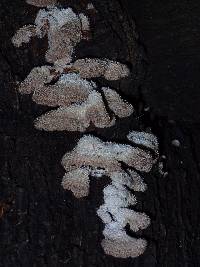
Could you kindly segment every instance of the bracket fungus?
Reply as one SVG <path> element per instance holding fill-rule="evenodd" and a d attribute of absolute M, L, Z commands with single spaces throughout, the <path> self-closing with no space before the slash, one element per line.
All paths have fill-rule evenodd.
<path fill-rule="evenodd" d="M 25 26 L 18 30 L 14 36 L 13 35 L 12 41 L 15 46 L 20 47 L 24 43 L 28 43 L 32 37 L 42 38 L 46 36 L 48 37 L 48 49 L 46 53 L 46 58 L 47 62 L 54 63 L 57 61 L 61 60 L 67 63 L 71 62 L 75 46 L 83 39 L 88 39 L 87 34 L 90 30 L 89 21 L 87 17 L 83 14 L 76 15 L 71 8 L 58 8 L 54 6 L 50 6 L 45 9 L 39 10 L 35 20 L 35 25 L 31 25 Z M 38 3 L 43 1 L 37 1 Z"/>
<path fill-rule="evenodd" d="M 70 131 L 77 131 L 84 132 L 92 123 L 96 127 L 100 128 L 109 127 L 115 123 L 115 119 L 110 118 L 105 108 L 101 95 L 97 92 L 93 91 L 95 92 L 90 93 L 87 100 L 81 104 L 72 104 L 71 106 L 67 107 L 64 106 L 46 113 L 35 120 L 35 126 L 37 129 L 49 131 L 61 131 L 65 130 Z"/>
<path fill-rule="evenodd" d="M 158 140 L 156 136 L 150 133 L 144 132 L 132 131 L 127 135 L 128 140 L 135 144 L 140 145 L 141 145 L 150 149 L 156 153 L 154 154 L 158 154 L 159 145 Z"/>
<path fill-rule="evenodd" d="M 128 67 L 124 64 L 122 64 L 118 62 L 107 59 L 90 58 L 87 58 L 83 59 L 79 59 L 74 62 L 73 67 L 76 71 L 77 70 L 82 78 L 86 78 L 103 77 L 107 80 L 116 80 L 127 77 L 130 73 L 130 71 Z"/>
<path fill-rule="evenodd" d="M 122 99 L 118 93 L 116 91 L 109 88 L 107 88 L 103 87 L 102 89 L 105 97 L 107 101 L 108 105 L 108 106 L 112 112 L 114 112 L 115 115 L 121 118 L 130 116 L 133 112 L 133 106 Z"/>
<path fill-rule="evenodd" d="M 73 59 L 74 48 L 82 40 L 87 40 L 90 29 L 89 18 L 82 13 L 77 14 L 70 8 L 59 8 L 55 6 L 58 0 L 26 0 L 27 3 L 38 7 L 46 7 L 38 11 L 34 25 L 26 25 L 19 29 L 13 37 L 12 42 L 18 48 L 24 43 L 29 43 L 32 37 L 44 38 L 46 35 L 48 39 L 48 49 L 45 56 L 49 65 L 34 68 L 20 85 L 18 89 L 21 94 L 32 94 L 32 100 L 38 104 L 57 108 L 42 115 L 35 120 L 35 127 L 40 130 L 53 131 L 77 131 L 84 132 L 91 126 L 101 128 L 113 126 L 116 119 L 130 116 L 134 110 L 132 105 L 122 99 L 116 91 L 108 87 L 99 88 L 95 82 L 89 79 L 101 77 L 110 81 L 114 81 L 127 77 L 131 72 L 125 64 L 108 59 L 90 58 Z M 132 191 L 145 191 L 147 186 L 142 177 L 142 172 L 149 172 L 156 161 L 158 156 L 158 142 L 155 136 L 148 133 L 131 131 L 128 136 L 129 144 L 120 144 L 102 141 L 98 138 L 88 135 L 82 137 L 73 151 L 66 153 L 61 161 L 66 172 L 61 183 L 64 189 L 71 190 L 75 197 L 79 198 L 89 196 L 90 176 L 99 178 L 105 175 L 111 179 L 111 183 L 103 189 L 104 202 L 96 212 L 105 225 L 103 233 L 105 238 L 102 242 L 102 246 L 105 252 L 110 255 L 123 258 L 130 257 L 137 257 L 143 253 L 148 242 L 144 239 L 131 237 L 126 231 L 127 224 L 133 232 L 144 229 L 150 224 L 150 219 L 146 214 L 134 211 L 130 206 L 134 206 L 137 201 Z M 93 5 L 88 5 L 87 9 L 94 9 Z"/>
<path fill-rule="evenodd" d="M 55 5 L 57 2 L 57 0 L 26 0 L 27 3 L 31 5 L 33 5 L 37 7 L 46 7 L 51 5 Z"/>
<path fill-rule="evenodd" d="M 114 125 L 117 117 L 121 118 L 130 116 L 134 111 L 132 105 L 123 100 L 115 90 L 108 88 L 98 88 L 95 82 L 87 80 L 81 77 L 80 73 L 67 71 L 64 74 L 64 71 L 54 67 L 49 66 L 35 67 L 20 85 L 18 91 L 23 94 L 32 94 L 33 101 L 41 105 L 46 105 L 52 107 L 59 107 L 55 110 L 49 111 L 35 120 L 35 126 L 37 129 L 49 131 L 78 131 L 83 132 L 87 130 L 91 125 L 98 128 L 110 127 Z M 107 103 L 107 108 L 104 102 L 105 100 Z"/>
<path fill-rule="evenodd" d="M 108 142 L 102 142 L 100 139 L 90 135 L 86 135 L 80 139 L 74 150 L 65 154 L 62 160 L 62 164 L 65 169 L 66 173 L 63 178 L 62 183 L 63 188 L 72 191 L 75 197 L 80 198 L 89 195 L 89 188 L 90 176 L 101 177 L 104 175 L 110 177 L 112 183 L 104 188 L 104 204 L 99 207 L 97 213 L 105 225 L 103 233 L 105 238 L 102 242 L 102 246 L 105 252 L 110 255 L 123 258 L 130 257 L 136 257 L 143 253 L 147 244 L 146 240 L 139 238 L 133 238 L 126 233 L 125 227 L 129 225 L 131 230 L 135 232 L 147 228 L 150 223 L 150 218 L 145 214 L 130 209 L 130 205 L 135 205 L 137 201 L 131 190 L 144 192 L 147 187 L 143 180 L 141 172 L 149 172 L 155 162 L 152 154 L 137 147 L 133 147 L 129 145 L 120 144 Z"/>
<path fill-rule="evenodd" d="M 62 74 L 56 83 L 52 85 L 44 84 L 41 88 L 37 88 L 33 93 L 32 98 L 37 104 L 50 106 L 54 107 L 59 106 L 63 106 L 67 107 L 73 104 L 74 103 L 82 103 L 82 102 L 87 100 L 89 96 L 90 93 L 96 88 L 96 84 L 94 82 L 90 82 L 84 79 L 81 79 L 79 75 L 78 75 L 74 73 L 70 74 Z"/>
<path fill-rule="evenodd" d="M 75 168 L 79 168 L 83 165 L 93 166 L 93 168 L 101 168 L 101 167 L 105 169 L 105 174 L 109 174 L 109 172 L 116 171 L 122 171 L 122 167 L 121 162 L 139 171 L 145 172 L 149 172 L 151 170 L 154 160 L 154 159 L 151 153 L 142 149 L 128 145 L 114 143 L 108 142 L 103 142 L 98 138 L 94 137 L 90 135 L 87 135 L 80 139 L 76 147 L 73 151 L 66 154 L 63 158 L 62 163 L 66 171 L 70 171 Z"/>
<path fill-rule="evenodd" d="M 85 80 L 90 78 L 103 77 L 108 80 L 117 80 L 128 76 L 130 72 L 127 66 L 118 62 L 107 59 L 90 58 L 80 59 L 72 62 L 72 56 L 75 46 L 84 38 L 84 32 L 90 31 L 89 20 L 83 13 L 76 15 L 71 8 L 58 8 L 54 6 L 48 6 L 47 9 L 40 9 L 35 20 L 35 25 L 29 25 L 22 28 L 13 36 L 12 41 L 15 46 L 19 46 L 30 41 L 31 37 L 35 36 L 42 38 L 47 34 L 49 48 L 46 54 L 46 61 L 55 64 L 50 66 L 35 67 L 20 85 L 18 91 L 23 94 L 32 94 L 32 99 L 38 104 L 59 108 L 46 113 L 35 120 L 35 128 L 48 131 L 76 131 L 85 132 L 90 126 L 100 128 L 109 127 L 114 125 L 117 117 L 121 118 L 130 116 L 134 111 L 132 105 L 124 101 L 115 90 L 108 88 L 98 88 L 94 82 Z M 45 4 L 46 2 L 39 1 L 36 3 Z"/>

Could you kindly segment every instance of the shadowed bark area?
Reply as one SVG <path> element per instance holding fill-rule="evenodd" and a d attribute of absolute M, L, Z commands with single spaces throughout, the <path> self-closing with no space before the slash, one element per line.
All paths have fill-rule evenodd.
<path fill-rule="evenodd" d="M 75 267 L 84 266 L 126 267 L 133 266 L 155 267 L 199 266 L 200 258 L 200 229 L 199 225 L 200 211 L 199 207 L 200 201 L 199 193 L 200 185 L 200 146 L 198 140 L 200 135 L 198 95 L 199 77 L 197 69 L 199 62 L 199 35 L 197 28 L 200 23 L 199 14 L 200 5 L 198 1 L 169 1 L 163 4 L 154 1 L 136 0 L 111 0 L 93 1 L 98 12 L 90 15 L 92 26 L 92 38 L 90 42 L 83 41 L 77 46 L 76 53 L 77 57 L 104 57 L 130 64 L 132 75 L 127 79 L 117 82 L 107 82 L 101 78 L 97 80 L 99 85 L 115 87 L 127 99 L 135 105 L 136 113 L 129 118 L 123 119 L 111 128 L 91 132 L 104 140 L 123 141 L 129 130 L 144 130 L 150 127 L 159 138 L 161 155 L 165 155 L 164 170 L 169 174 L 164 178 L 154 170 L 144 178 L 149 187 L 145 193 L 137 194 L 138 203 L 136 209 L 147 213 L 152 219 L 150 227 L 138 235 L 146 238 L 149 242 L 149 246 L 143 255 L 135 259 L 118 259 L 104 254 L 101 245 L 103 224 L 96 214 L 97 208 L 102 204 L 103 198 L 102 189 L 109 181 L 105 179 L 92 179 L 89 197 L 76 200 L 70 192 L 64 191 L 60 185 L 64 170 L 59 162 L 65 153 L 73 148 L 80 137 L 80 133 L 54 132 L 50 133 L 36 130 L 33 126 L 33 120 L 49 108 L 33 103 L 30 96 L 21 96 L 16 89 L 16 84 L 24 79 L 33 67 L 44 65 L 47 40 L 33 39 L 30 44 L 16 50 L 11 43 L 11 38 L 16 30 L 26 24 L 33 23 L 38 8 L 27 5 L 23 0 L 1 0 L 0 7 L 0 176 L 0 266 L 9 267 L 46 266 L 50 267 L 65 266 Z M 63 6 L 71 6 L 80 12 L 85 9 L 87 1 L 63 1 Z M 170 143 L 175 139 L 180 140 L 180 147 L 175 147 Z M 133 18 L 135 18 L 140 39 L 138 39 Z M 150 110 L 144 109 L 150 105 Z"/>

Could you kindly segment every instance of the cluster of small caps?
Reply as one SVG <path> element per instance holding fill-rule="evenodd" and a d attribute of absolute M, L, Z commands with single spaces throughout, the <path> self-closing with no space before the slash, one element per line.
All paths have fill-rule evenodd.
<path fill-rule="evenodd" d="M 79 59 L 74 62 L 69 64 L 59 65 L 55 65 L 54 67 L 48 66 L 37 67 L 33 68 L 29 75 L 26 78 L 20 85 L 18 89 L 20 93 L 25 94 L 29 94 L 35 91 L 38 87 L 42 86 L 51 82 L 54 78 L 63 74 L 68 74 L 68 76 L 62 76 L 62 79 L 58 79 L 60 83 L 64 84 L 66 79 L 72 81 L 70 82 L 74 84 L 78 83 L 80 88 L 80 83 L 85 83 L 85 79 L 89 79 L 94 78 L 103 77 L 108 80 L 118 80 L 122 78 L 127 77 L 130 73 L 130 72 L 126 65 L 122 64 L 118 62 L 106 59 L 98 59 L 94 58 L 92 59 Z M 69 75 L 70 73 L 79 74 L 79 76 L 75 75 Z M 93 67 L 91 69 L 91 63 Z"/>
<path fill-rule="evenodd" d="M 24 26 L 16 32 L 12 39 L 13 44 L 17 47 L 19 47 L 24 43 L 30 42 L 31 38 L 34 37 L 42 38 L 46 36 L 48 37 L 48 49 L 46 53 L 46 58 L 47 62 L 53 63 L 61 61 L 61 62 L 70 63 L 72 60 L 72 56 L 74 52 L 74 48 L 82 39 L 86 39 L 88 38 L 86 33 L 90 31 L 90 25 L 88 17 L 81 13 L 81 14 L 76 15 L 71 8 L 63 9 L 62 7 L 61 9 L 54 6 L 50 6 L 46 9 L 40 9 L 36 17 L 34 25 L 28 25 Z"/>
<path fill-rule="evenodd" d="M 120 162 L 124 162 L 127 166 L 130 166 L 135 169 L 144 172 L 148 172 L 150 171 L 155 160 L 153 156 L 150 152 L 131 145 L 114 143 L 110 142 L 102 142 L 100 139 L 90 135 L 86 135 L 80 139 L 77 145 L 74 150 L 65 154 L 63 158 L 62 163 L 64 167 L 67 172 L 79 168 L 83 166 L 92 166 L 98 168 L 103 168 L 107 170 L 106 175 L 109 175 L 110 172 L 117 171 L 122 171 L 122 167 Z"/>
<path fill-rule="evenodd" d="M 31 37 L 36 36 L 41 38 L 47 35 L 48 37 L 49 48 L 46 54 L 46 60 L 54 64 L 54 66 L 35 67 L 19 87 L 19 92 L 27 94 L 33 93 L 32 98 L 36 103 L 54 107 L 58 107 L 58 109 L 48 112 L 35 120 L 35 128 L 48 131 L 76 131 L 85 132 L 90 126 L 100 128 L 109 127 L 114 125 L 117 117 L 121 118 L 130 116 L 133 112 L 133 107 L 125 101 L 124 102 L 115 90 L 108 88 L 101 88 L 100 92 L 96 92 L 96 83 L 84 80 L 99 77 L 103 77 L 108 80 L 117 80 L 128 76 L 130 72 L 127 66 L 118 62 L 107 59 L 89 58 L 79 59 L 73 62 L 71 57 L 75 46 L 83 38 L 82 31 L 89 31 L 89 19 L 83 14 L 76 15 L 71 8 L 61 9 L 54 6 L 48 6 L 47 9 L 40 9 L 35 20 L 35 25 L 28 25 L 19 30 L 14 36 L 12 40 L 15 45 L 19 46 L 24 42 L 29 42 Z M 103 100 L 105 95 L 109 110 L 107 110 L 106 105 Z M 48 2 L 40 2 L 39 5 L 44 5 Z M 57 83 L 53 81 L 58 78 Z"/>
<path fill-rule="evenodd" d="M 57 2 L 57 0 L 26 0 L 27 3 L 31 5 L 33 5 L 39 7 L 44 7 L 52 5 L 55 5 Z"/>
<path fill-rule="evenodd" d="M 136 232 L 140 230 L 144 229 L 148 227 L 150 223 L 150 219 L 147 215 L 143 213 L 137 212 L 129 208 L 129 205 L 134 206 L 137 202 L 135 197 L 127 188 L 127 187 L 132 189 L 136 191 L 143 191 L 147 188 L 141 176 L 134 172 L 129 172 L 129 174 L 121 172 L 113 172 L 110 177 L 111 179 L 111 184 L 107 186 L 104 190 L 104 204 L 98 209 L 97 214 L 102 220 L 105 224 L 105 228 L 103 232 L 105 238 L 102 242 L 102 246 L 105 252 L 110 255 L 123 258 L 130 257 L 136 257 L 143 253 L 146 247 L 147 243 L 144 239 L 140 239 L 131 237 L 126 233 L 125 228 L 128 223 L 132 231 Z"/>
<path fill-rule="evenodd" d="M 55 5 L 58 3 L 58 0 L 26 0 L 27 4 L 28 4 L 38 7 L 45 7 Z M 88 3 L 86 7 L 87 10 L 95 10 L 95 9 L 92 3 Z"/>
<path fill-rule="evenodd" d="M 49 131 L 77 131 L 84 132 L 92 125 L 98 128 L 104 128 L 114 125 L 117 117 L 121 118 L 130 116 L 134 111 L 132 105 L 123 100 L 115 90 L 105 87 L 101 88 L 101 91 L 97 92 L 97 86 L 94 82 L 84 79 L 91 75 L 97 77 L 103 74 L 98 71 L 96 73 L 95 69 L 87 74 L 86 72 L 89 67 L 90 61 L 86 60 L 79 60 L 79 62 L 85 62 L 85 71 L 83 74 L 80 67 L 76 60 L 74 63 L 65 66 L 64 70 L 62 70 L 48 66 L 37 67 L 33 69 L 24 81 L 19 85 L 19 91 L 24 94 L 28 94 L 32 93 L 32 98 L 36 103 L 53 107 L 59 107 L 55 110 L 50 111 L 36 119 L 35 126 L 37 129 Z M 106 60 L 97 60 L 97 66 L 104 65 L 107 72 L 110 71 L 108 66 L 113 67 L 115 62 Z M 58 80 L 53 84 L 51 84 L 52 80 L 58 75 Z M 106 99 L 109 111 L 105 108 L 104 97 Z M 66 72 L 66 74 L 60 74 L 60 72 Z M 73 71 L 78 69 L 78 73 Z M 120 63 L 116 63 L 116 65 L 120 65 Z"/>
<path fill-rule="evenodd" d="M 85 174 L 85 170 L 87 170 L 88 175 L 87 178 L 84 174 L 86 185 L 88 185 L 89 174 L 95 176 L 99 176 L 106 175 L 110 177 L 113 172 L 123 173 L 123 169 L 120 162 L 124 162 L 125 164 L 134 168 L 140 171 L 149 172 L 154 162 L 152 155 L 148 152 L 141 149 L 126 145 L 107 142 L 103 142 L 98 138 L 93 136 L 87 135 L 80 139 L 77 145 L 74 150 L 65 154 L 62 160 L 62 164 L 66 171 L 66 175 L 63 179 L 63 188 L 71 190 L 70 186 L 72 185 L 73 180 L 75 183 L 76 178 L 72 180 L 67 178 L 68 176 L 72 177 L 71 172 L 75 174 L 83 169 Z M 127 186 L 131 187 L 136 190 L 138 188 L 142 191 L 146 189 L 145 185 L 138 175 L 130 170 L 129 169 L 130 175 L 124 175 L 118 180 L 126 181 Z M 86 193 L 82 191 L 82 196 L 86 196 Z M 70 183 L 69 188 L 68 187 L 68 182 Z M 72 187 L 74 188 L 73 193 L 76 187 Z M 79 188 L 76 189 L 80 192 Z M 114 176 L 112 176 L 114 181 Z M 83 181 L 81 177 L 82 183 Z"/>
<path fill-rule="evenodd" d="M 133 113 L 132 105 L 123 100 L 115 90 L 105 87 L 97 90 L 97 86 L 94 82 L 86 80 L 98 77 L 103 77 L 108 80 L 117 80 L 128 76 L 130 72 L 127 66 L 118 62 L 107 59 L 89 58 L 79 59 L 73 62 L 74 47 L 83 39 L 87 39 L 90 28 L 89 18 L 83 14 L 75 14 L 71 8 L 56 8 L 57 0 L 27 0 L 27 3 L 40 7 L 47 7 L 38 11 L 34 25 L 27 25 L 18 30 L 12 39 L 13 44 L 18 47 L 30 41 L 32 37 L 42 38 L 48 36 L 48 50 L 46 54 L 46 61 L 54 65 L 34 68 L 23 82 L 19 85 L 19 91 L 23 94 L 32 94 L 32 98 L 36 103 L 58 108 L 37 118 L 34 127 L 48 131 L 76 131 L 85 132 L 90 125 L 101 128 L 113 126 L 117 117 L 123 118 L 129 116 Z M 103 232 L 105 238 L 102 242 L 102 247 L 106 253 L 116 257 L 136 257 L 142 254 L 146 247 L 147 243 L 144 239 L 130 237 L 124 229 L 128 223 L 132 231 L 136 232 L 141 229 L 145 229 L 150 223 L 150 219 L 146 214 L 134 211 L 128 207 L 137 203 L 136 199 L 129 189 L 144 192 L 147 187 L 143 180 L 141 172 L 149 172 L 156 160 L 155 155 L 158 156 L 158 142 L 155 136 L 148 133 L 132 131 L 128 136 L 129 142 L 146 147 L 149 151 L 128 145 L 104 142 L 97 138 L 89 135 L 82 137 L 73 151 L 66 154 L 63 158 L 62 163 L 66 171 L 62 181 L 64 189 L 71 190 L 77 198 L 84 197 L 89 194 L 90 176 L 101 178 L 104 174 L 111 178 L 111 184 L 104 188 L 104 204 L 99 207 L 97 213 L 106 226 Z M 93 5 L 87 5 L 87 9 L 94 9 Z M 129 167 L 125 169 L 122 163 Z M 105 107 L 104 99 L 107 103 Z"/>
<path fill-rule="evenodd" d="M 65 175 L 62 182 L 64 189 L 71 190 L 77 198 L 86 197 L 89 193 L 89 179 L 90 175 L 98 178 L 105 175 L 111 178 L 111 184 L 104 188 L 104 203 L 96 212 L 106 226 L 103 232 L 105 238 L 102 242 L 102 246 L 105 252 L 110 255 L 123 258 L 130 257 L 136 257 L 143 253 L 147 244 L 146 240 L 130 237 L 125 230 L 126 225 L 129 224 L 132 231 L 136 232 L 141 229 L 145 229 L 150 223 L 150 219 L 146 214 L 134 211 L 128 207 L 136 204 L 136 199 L 129 189 L 144 192 L 147 187 L 143 180 L 142 175 L 130 168 L 125 171 L 121 164 L 122 161 L 126 166 L 132 167 L 140 172 L 149 172 L 155 162 L 155 158 L 149 152 L 130 145 L 119 144 L 108 142 L 104 142 L 94 136 L 86 135 L 80 139 L 73 151 L 67 153 L 62 160 L 62 164 L 66 171 Z M 142 144 L 141 137 L 143 134 L 145 137 L 143 144 L 147 148 L 152 147 L 157 152 L 157 141 L 154 135 L 141 132 L 138 132 L 137 141 L 139 138 Z M 131 132 L 128 137 L 134 135 L 136 139 L 136 132 Z M 154 147 L 151 146 L 154 142 Z"/>

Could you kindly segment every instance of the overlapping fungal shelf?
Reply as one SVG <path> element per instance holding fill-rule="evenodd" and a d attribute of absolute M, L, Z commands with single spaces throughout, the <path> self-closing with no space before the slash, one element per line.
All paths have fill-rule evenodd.
<path fill-rule="evenodd" d="M 47 9 L 40 9 L 37 15 L 35 20 L 35 24 L 31 25 L 27 25 L 18 30 L 16 34 L 13 36 L 12 41 L 15 46 L 20 47 L 24 43 L 29 43 L 32 37 L 44 38 L 46 35 L 48 38 L 48 49 L 46 53 L 46 58 L 47 62 L 52 63 L 57 62 L 61 60 L 66 63 L 71 62 L 74 48 L 82 39 L 87 39 L 86 34 L 89 30 L 89 21 L 87 17 L 83 14 L 75 14 L 71 8 L 64 9 L 53 6 L 47 6 Z"/>
<path fill-rule="evenodd" d="M 41 130 L 52 131 L 61 131 L 65 130 L 70 131 L 76 131 L 85 132 L 91 124 L 95 127 L 100 128 L 110 127 L 115 124 L 116 119 L 130 116 L 134 110 L 132 105 L 123 100 L 117 92 L 113 89 L 104 87 L 97 90 L 97 86 L 94 81 L 89 81 L 81 76 L 87 77 L 90 75 L 86 73 L 87 67 L 85 68 L 83 73 L 74 71 L 75 70 L 67 71 L 73 67 L 68 66 L 66 70 L 60 72 L 60 69 L 49 66 L 35 67 L 20 85 L 18 90 L 23 94 L 32 94 L 32 99 L 38 104 L 54 107 L 58 107 L 58 108 L 41 116 L 35 120 L 35 127 Z M 108 112 L 103 101 L 103 96 L 107 100 L 108 108 L 110 112 Z M 109 79 L 117 78 L 117 76 L 112 76 L 109 74 Z M 119 63 L 112 63 L 112 66 L 116 64 L 119 71 Z M 59 79 L 52 85 L 51 83 L 54 79 Z M 110 70 L 107 65 L 107 75 Z M 96 76 L 101 74 L 97 71 Z"/>
<path fill-rule="evenodd" d="M 99 178 L 105 175 L 111 179 L 111 183 L 104 188 L 104 203 L 97 211 L 98 216 L 101 218 L 105 225 L 103 233 L 105 238 L 102 242 L 102 246 L 105 252 L 110 255 L 123 258 L 130 257 L 136 257 L 143 253 L 147 244 L 146 240 L 139 238 L 132 238 L 125 232 L 125 227 L 129 224 L 131 230 L 135 232 L 146 228 L 150 223 L 150 219 L 146 214 L 137 212 L 128 207 L 137 204 L 136 199 L 131 190 L 144 192 L 147 187 L 142 177 L 142 172 L 149 172 L 155 162 L 155 156 L 148 151 L 130 145 L 107 142 L 102 142 L 100 139 L 90 135 L 86 135 L 80 139 L 74 150 L 65 154 L 62 160 L 62 164 L 66 171 L 62 183 L 64 189 L 71 190 L 76 198 L 86 197 L 89 193 L 89 187 L 90 175 Z M 149 134 L 145 141 L 151 142 L 155 141 L 155 136 Z M 142 133 L 138 131 L 138 141 Z M 137 134 L 134 131 L 135 139 Z M 157 151 L 157 146 L 153 148 Z M 131 132 L 129 136 L 133 134 Z"/>
<path fill-rule="evenodd" d="M 27 3 L 38 7 L 42 7 L 46 9 L 40 9 L 33 25 L 26 25 L 17 31 L 11 40 L 17 48 L 30 42 L 32 38 L 48 38 L 48 49 L 45 56 L 48 65 L 33 68 L 26 78 L 19 86 L 18 91 L 22 94 L 32 94 L 32 100 L 38 104 L 56 108 L 37 118 L 34 123 L 35 127 L 40 130 L 51 131 L 73 131 L 86 132 L 89 127 L 104 128 L 113 126 L 118 118 L 129 117 L 134 111 L 133 106 L 122 98 L 115 89 L 107 87 L 100 87 L 91 79 L 101 77 L 110 81 L 114 81 L 127 77 L 130 73 L 129 68 L 125 65 L 110 59 L 86 58 L 74 59 L 76 45 L 83 40 L 87 40 L 90 29 L 89 18 L 82 13 L 76 14 L 72 8 L 59 8 L 56 0 L 26 0 Z M 147 244 L 146 240 L 129 236 L 126 232 L 125 228 L 128 224 L 133 232 L 147 228 L 151 221 L 146 214 L 135 211 L 129 207 L 135 205 L 137 201 L 132 191 L 145 191 L 147 187 L 142 177 L 142 172 L 149 172 L 156 161 L 158 154 L 158 142 L 156 137 L 149 133 L 131 131 L 128 136 L 129 144 L 121 144 L 102 141 L 98 138 L 90 135 L 84 135 L 79 141 L 74 150 L 65 154 L 62 160 L 62 164 L 66 172 L 62 181 L 63 188 L 72 191 L 75 197 L 79 198 L 89 196 L 90 176 L 98 177 L 107 176 L 112 182 L 104 188 L 104 203 L 96 212 L 105 225 L 103 233 L 105 238 L 102 242 L 102 246 L 105 252 L 110 255 L 123 258 L 130 257 L 137 257 L 143 253 Z"/>
<path fill-rule="evenodd" d="M 28 4 L 33 5 L 39 7 L 45 7 L 49 5 L 54 5 L 59 1 L 55 0 L 26 0 L 26 1 Z"/>
<path fill-rule="evenodd" d="M 90 30 L 89 19 L 83 14 L 75 14 L 71 8 L 62 9 L 55 6 L 48 6 L 47 9 L 42 9 L 38 12 L 34 25 L 27 25 L 18 30 L 12 39 L 13 44 L 18 47 L 24 43 L 28 43 L 32 37 L 42 38 L 48 36 L 48 50 L 46 53 L 46 59 L 48 63 L 53 63 L 53 67 L 48 65 L 34 68 L 27 77 L 20 85 L 18 91 L 23 94 L 32 94 L 32 98 L 36 103 L 52 107 L 58 107 L 57 109 L 49 112 L 36 119 L 35 126 L 37 129 L 49 131 L 76 131 L 85 132 L 90 125 L 94 127 L 101 128 L 109 127 L 115 124 L 116 119 L 129 116 L 133 113 L 133 107 L 121 98 L 119 94 L 113 89 L 107 88 L 98 88 L 94 82 L 86 80 L 91 78 L 102 77 L 108 80 L 117 80 L 128 76 L 130 72 L 127 66 L 118 62 L 108 59 L 88 58 L 78 59 L 74 61 L 72 59 L 75 47 L 81 40 L 86 38 L 86 33 Z M 104 96 L 108 103 L 109 113 L 106 108 L 103 100 Z M 41 3 L 44 5 L 45 1 Z"/>

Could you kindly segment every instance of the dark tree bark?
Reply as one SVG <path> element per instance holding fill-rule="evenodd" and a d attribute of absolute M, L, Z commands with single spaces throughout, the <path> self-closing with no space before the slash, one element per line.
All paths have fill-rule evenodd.
<path fill-rule="evenodd" d="M 200 214 L 200 155 L 200 146 L 198 140 L 200 136 L 199 114 L 199 64 L 200 60 L 199 31 L 200 22 L 199 13 L 200 5 L 199 1 L 173 0 L 167 2 L 138 0 L 112 0 L 92 1 L 99 12 L 91 16 L 92 26 L 92 40 L 88 43 L 83 41 L 77 48 L 77 57 L 95 56 L 115 59 L 129 64 L 132 69 L 132 76 L 124 81 L 112 83 L 123 95 L 133 103 L 136 109 L 136 115 L 119 121 L 112 129 L 97 130 L 95 134 L 106 140 L 123 141 L 130 129 L 144 130 L 150 127 L 159 138 L 161 155 L 165 155 L 164 170 L 169 174 L 164 178 L 155 170 L 145 178 L 148 185 L 148 191 L 137 195 L 138 203 L 136 208 L 149 214 L 152 221 L 150 227 L 138 235 L 144 236 L 149 242 L 149 246 L 143 255 L 135 259 L 118 259 L 104 254 L 101 245 L 103 224 L 96 214 L 96 210 L 102 202 L 102 190 L 108 180 L 91 181 L 91 191 L 89 197 L 79 200 L 75 199 L 70 192 L 65 192 L 60 185 L 64 171 L 61 166 L 60 161 L 63 155 L 74 147 L 81 135 L 77 133 L 57 132 L 50 133 L 37 131 L 33 126 L 34 118 L 46 111 L 46 107 L 34 104 L 29 96 L 21 96 L 16 89 L 16 83 L 22 81 L 33 67 L 45 64 L 44 56 L 47 46 L 46 40 L 33 40 L 30 45 L 17 49 L 12 46 L 11 37 L 20 26 L 33 22 L 38 9 L 28 5 L 23 0 L 1 0 L 0 5 L 0 145 L 0 266 L 4 267 L 83 266 L 126 267 L 130 266 L 159 267 L 190 267 L 200 266 L 200 228 L 199 224 Z M 80 10 L 84 10 L 86 1 L 63 1 L 62 4 Z M 177 138 L 181 145 L 177 148 L 170 143 Z M 105 85 L 104 79 L 98 81 Z M 143 110 L 149 106 L 148 112 Z"/>

